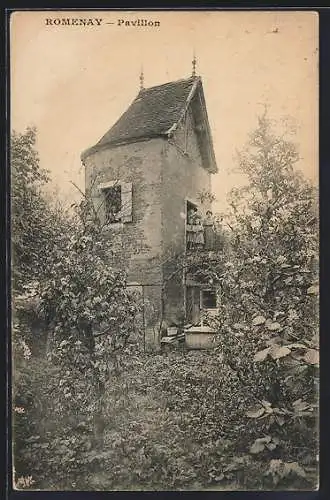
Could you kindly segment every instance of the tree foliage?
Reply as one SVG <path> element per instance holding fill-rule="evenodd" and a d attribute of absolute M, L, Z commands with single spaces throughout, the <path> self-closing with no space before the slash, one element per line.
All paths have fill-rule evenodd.
<path fill-rule="evenodd" d="M 24 282 L 38 276 L 42 269 L 42 254 L 52 231 L 52 227 L 47 221 L 48 211 L 46 202 L 42 194 L 42 187 L 49 181 L 48 172 L 40 167 L 38 154 L 35 148 L 36 142 L 36 129 L 28 128 L 24 134 L 13 132 L 11 140 L 11 208 L 12 216 L 11 220 L 12 230 L 13 281 L 14 288 L 21 289 Z"/>
<path fill-rule="evenodd" d="M 247 185 L 231 192 L 231 206 L 232 244 L 221 279 L 221 305 L 217 322 L 220 333 L 220 349 L 227 363 L 238 373 L 241 383 L 253 396 L 246 416 L 248 433 L 256 439 L 251 445 L 250 453 L 272 457 L 278 448 L 282 448 L 281 458 L 296 462 L 307 460 L 308 465 L 315 464 L 317 447 L 318 311 L 318 231 L 317 202 L 315 190 L 296 170 L 295 165 L 299 158 L 295 146 L 285 139 L 273 134 L 269 117 L 265 114 L 259 118 L 258 128 L 251 134 L 249 147 L 238 156 L 240 169 L 247 176 Z M 276 486 L 280 478 L 276 476 Z M 258 432 L 267 434 L 259 436 Z M 298 465 L 295 470 L 299 473 Z"/>
<path fill-rule="evenodd" d="M 94 447 L 102 445 L 104 425 L 103 404 L 105 385 L 113 370 L 118 369 L 118 354 L 124 351 L 130 335 L 135 332 L 135 318 L 139 311 L 139 303 L 126 286 L 126 275 L 122 269 L 114 269 L 108 264 L 112 250 L 112 240 L 105 238 L 92 210 L 90 201 L 87 197 L 71 207 L 72 213 L 62 211 L 41 194 L 41 185 L 47 181 L 46 171 L 41 168 L 35 147 L 36 131 L 29 128 L 24 135 L 13 133 L 11 153 L 13 206 L 13 264 L 15 284 L 13 300 L 14 310 L 13 341 L 15 365 L 14 382 L 14 406 L 25 411 L 14 414 L 15 448 L 15 468 L 19 477 L 32 477 L 37 488 L 42 468 L 48 463 L 48 474 L 58 478 L 71 471 L 73 475 L 81 466 L 92 443 Z"/>
<path fill-rule="evenodd" d="M 316 485 L 318 350 L 318 223 L 316 191 L 297 171 L 298 153 L 293 143 L 273 132 L 267 114 L 261 117 L 246 149 L 238 155 L 238 163 L 247 180 L 247 185 L 230 193 L 230 212 L 223 223 L 222 246 L 214 252 L 185 256 L 179 259 L 173 274 L 184 269 L 203 282 L 218 287 L 219 315 L 207 319 L 218 331 L 218 347 L 211 352 L 177 352 L 155 355 L 142 353 L 138 342 L 134 343 L 141 306 L 139 297 L 127 287 L 125 271 L 109 266 L 109 258 L 117 249 L 111 235 L 106 238 L 88 195 L 72 206 L 71 215 L 56 208 L 42 195 L 42 184 L 47 181 L 46 172 L 40 168 L 35 146 L 36 136 L 32 128 L 24 134 L 14 134 L 12 141 L 13 243 L 15 288 L 13 337 L 14 371 L 14 433 L 15 479 L 17 488 L 74 489 L 195 489 L 213 486 L 245 489 L 302 488 Z"/>

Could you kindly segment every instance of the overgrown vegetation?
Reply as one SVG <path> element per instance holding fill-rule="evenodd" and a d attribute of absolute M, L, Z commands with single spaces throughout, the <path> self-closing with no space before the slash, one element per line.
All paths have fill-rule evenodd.
<path fill-rule="evenodd" d="M 15 484 L 17 488 L 64 489 L 220 489 L 315 488 L 317 484 L 318 300 L 318 225 L 316 192 L 294 169 L 299 156 L 292 143 L 273 134 L 268 117 L 263 114 L 246 150 L 239 155 L 239 167 L 246 176 L 248 185 L 231 193 L 231 210 L 226 219 L 225 243 L 221 251 L 200 262 L 197 254 L 189 266 L 199 277 L 219 286 L 220 306 L 218 317 L 210 319 L 218 332 L 218 347 L 210 352 L 179 351 L 158 355 L 144 353 L 139 329 L 140 297 L 129 291 L 124 270 L 111 268 L 107 260 L 113 249 L 111 239 L 105 240 L 93 207 L 86 197 L 68 213 L 45 198 L 41 186 L 49 179 L 40 166 L 35 147 L 36 133 L 33 129 L 12 136 L 13 330 L 13 417 Z"/>
<path fill-rule="evenodd" d="M 264 114 L 259 120 L 259 126 L 251 136 L 248 150 L 239 155 L 239 167 L 247 177 L 247 186 L 231 192 L 232 222 L 232 242 L 220 281 L 221 305 L 217 322 L 220 333 L 220 349 L 226 363 L 236 371 L 241 384 L 252 397 L 246 415 L 245 438 L 249 438 L 249 450 L 260 462 L 260 471 L 272 486 L 290 486 L 295 475 L 301 484 L 311 475 L 315 484 L 315 475 L 317 455 L 318 388 L 318 235 L 317 199 L 315 189 L 293 168 L 299 157 L 293 144 L 273 134 L 269 119 Z"/>
<path fill-rule="evenodd" d="M 13 331 L 14 353 L 14 380 L 13 407 L 17 408 L 14 421 L 15 467 L 17 478 L 32 475 L 35 487 L 38 488 L 40 479 L 46 473 L 52 484 L 67 484 L 63 478 L 68 477 L 70 485 L 74 476 L 82 470 L 92 447 L 97 449 L 102 446 L 105 423 L 103 411 L 105 385 L 112 371 L 118 369 L 118 353 L 126 348 L 127 340 L 134 332 L 134 320 L 139 311 L 139 301 L 127 290 L 125 271 L 118 269 L 114 270 L 107 264 L 107 258 L 112 249 L 111 240 L 105 241 L 91 205 L 85 200 L 71 207 L 74 213 L 70 214 L 56 205 L 48 203 L 43 195 L 40 183 L 48 181 L 39 168 L 38 156 L 34 148 L 36 137 L 34 129 L 30 129 L 24 134 L 14 134 L 12 152 L 13 213 L 14 255 L 13 297 L 14 313 Z M 24 163 L 23 180 L 19 174 Z"/>

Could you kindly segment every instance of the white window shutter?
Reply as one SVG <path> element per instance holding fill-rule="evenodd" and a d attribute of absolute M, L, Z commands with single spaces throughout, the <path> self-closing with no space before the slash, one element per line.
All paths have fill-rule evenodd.
<path fill-rule="evenodd" d="M 121 183 L 121 210 L 122 222 L 131 222 L 132 220 L 132 183 L 130 182 L 126 182 Z"/>

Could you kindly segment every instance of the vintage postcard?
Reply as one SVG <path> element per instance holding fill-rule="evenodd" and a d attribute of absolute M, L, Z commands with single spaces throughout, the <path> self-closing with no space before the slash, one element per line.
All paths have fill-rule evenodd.
<path fill-rule="evenodd" d="M 12 276 L 12 435 L 13 489 L 20 490 L 160 491 L 283 490 L 314 490 L 318 488 L 319 319 L 318 314 L 318 14 L 311 11 L 230 11 L 24 10 L 10 13 L 10 141 Z"/>

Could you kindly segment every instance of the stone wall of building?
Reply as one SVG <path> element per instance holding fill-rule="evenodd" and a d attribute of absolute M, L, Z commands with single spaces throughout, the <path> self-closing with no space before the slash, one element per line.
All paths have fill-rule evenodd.
<path fill-rule="evenodd" d="M 86 190 L 90 189 L 94 205 L 99 214 L 101 221 L 105 222 L 105 206 L 104 195 L 99 188 L 100 184 L 115 181 L 132 183 L 132 222 L 111 224 L 103 229 L 105 233 L 116 242 L 115 251 L 112 261 L 123 266 L 129 270 L 129 281 L 152 284 L 161 283 L 162 273 L 160 262 L 161 248 L 161 175 L 163 142 L 160 138 L 155 140 L 146 141 L 114 147 L 95 152 L 85 159 L 85 180 Z"/>
<path fill-rule="evenodd" d="M 161 315 L 162 305 L 162 273 L 161 256 L 162 252 L 161 215 L 161 200 L 162 190 L 161 185 L 163 150 L 164 142 L 161 138 L 153 140 L 124 145 L 95 152 L 85 159 L 85 181 L 86 191 L 90 192 L 95 208 L 98 212 L 102 223 L 105 223 L 105 210 L 104 195 L 99 188 L 99 184 L 115 181 L 132 183 L 132 222 L 111 224 L 104 227 L 104 234 L 113 240 L 114 253 L 109 258 L 109 265 L 120 266 L 128 272 L 128 280 L 131 284 L 135 283 L 143 286 L 145 303 L 144 314 L 147 347 L 154 343 L 158 332 L 153 329 Z"/>
<path fill-rule="evenodd" d="M 211 189 L 211 174 L 203 167 L 192 116 L 189 110 L 185 119 L 177 129 L 173 137 L 166 145 L 163 167 L 162 216 L 162 229 L 163 253 L 167 257 L 166 262 L 163 266 L 164 281 L 167 289 L 165 305 L 165 316 L 168 322 L 179 322 L 184 312 L 183 273 L 182 259 L 185 249 L 185 230 L 186 204 L 187 200 L 197 205 L 203 214 L 211 207 L 208 203 L 202 205 L 198 197 L 199 192 Z"/>
<path fill-rule="evenodd" d="M 109 259 L 109 264 L 127 269 L 129 282 L 143 286 L 145 305 L 144 314 L 147 344 L 159 342 L 159 324 L 164 320 L 167 324 L 183 322 L 184 314 L 183 258 L 185 251 L 185 224 L 187 200 L 199 206 L 205 214 L 210 205 L 201 206 L 198 193 L 211 188 L 211 176 L 203 167 L 192 116 L 189 110 L 186 118 L 179 126 L 169 141 L 160 138 L 133 143 L 96 151 L 85 158 L 86 191 L 90 191 L 94 205 L 100 216 L 101 221 L 105 221 L 105 212 L 104 193 L 99 188 L 101 184 L 113 181 L 132 183 L 132 222 L 111 224 L 103 230 L 114 242 L 115 252 Z"/>

